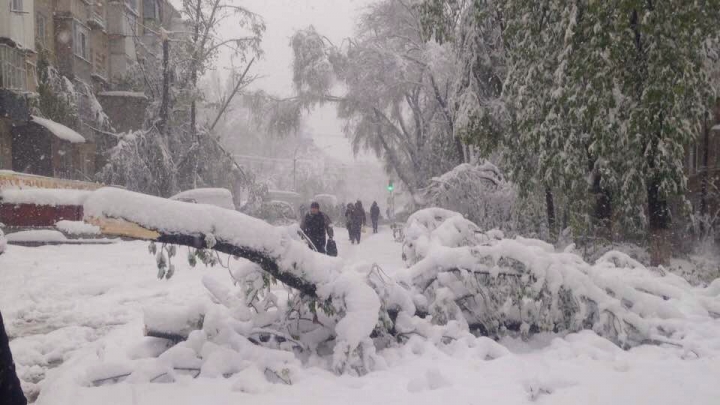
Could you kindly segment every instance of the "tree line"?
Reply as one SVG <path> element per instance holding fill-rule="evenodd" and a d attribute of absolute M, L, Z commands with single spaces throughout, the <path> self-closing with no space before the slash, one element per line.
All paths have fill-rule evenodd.
<path fill-rule="evenodd" d="M 291 41 L 295 57 L 294 80 L 298 97 L 308 105 L 335 102 L 354 146 L 375 151 L 414 196 L 434 178 L 462 163 L 482 157 L 495 162 L 516 186 L 520 196 L 545 206 L 550 240 L 569 226 L 577 233 L 610 239 L 649 240 L 655 264 L 664 261 L 670 244 L 673 217 L 693 212 L 707 215 L 707 207 L 689 207 L 685 198 L 687 179 L 684 169 L 685 148 L 711 127 L 717 97 L 719 1 L 585 0 L 383 0 L 368 7 L 360 17 L 355 36 L 335 45 L 311 27 L 297 32 Z"/>

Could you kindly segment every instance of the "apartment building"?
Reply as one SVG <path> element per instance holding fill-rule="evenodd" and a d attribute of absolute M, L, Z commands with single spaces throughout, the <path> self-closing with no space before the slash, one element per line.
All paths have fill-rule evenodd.
<path fill-rule="evenodd" d="M 101 154 L 116 142 L 96 124 L 103 111 L 123 130 L 139 129 L 147 100 L 142 93 L 114 91 L 117 84 L 122 82 L 131 68 L 152 53 L 161 52 L 160 28 L 172 30 L 182 26 L 180 15 L 167 0 L 6 0 L 0 8 L 0 169 L 13 170 L 58 177 L 88 179 L 104 164 Z M 37 62 L 41 59 L 52 65 L 63 78 L 64 87 L 70 88 L 77 103 L 79 122 L 70 128 L 42 117 L 37 100 L 38 73 Z"/>
<path fill-rule="evenodd" d="M 12 169 L 12 129 L 16 123 L 27 122 L 30 118 L 29 94 L 35 90 L 36 82 L 35 78 L 34 25 L 34 2 L 30 0 L 7 0 L 0 8 L 0 169 Z"/>

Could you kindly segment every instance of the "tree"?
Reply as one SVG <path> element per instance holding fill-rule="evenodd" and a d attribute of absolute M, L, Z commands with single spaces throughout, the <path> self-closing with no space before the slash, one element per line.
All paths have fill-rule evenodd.
<path fill-rule="evenodd" d="M 429 179 L 446 171 L 466 160 L 460 136 L 455 130 L 454 104 L 449 96 L 456 70 L 449 46 L 427 41 L 422 28 L 418 1 L 393 1 L 375 3 L 361 16 L 356 36 L 339 46 L 332 44 L 312 27 L 297 32 L 290 41 L 294 54 L 294 82 L 298 98 L 309 107 L 322 103 L 332 102 L 337 104 L 338 116 L 346 121 L 345 129 L 356 151 L 363 149 L 371 150 L 384 159 L 388 169 L 395 172 L 411 194 L 416 195 Z M 332 93 L 336 81 L 344 85 L 345 93 L 340 96 Z"/>
<path fill-rule="evenodd" d="M 707 62 L 717 30 L 712 27 L 716 8 L 705 2 L 686 7 L 682 2 L 648 2 L 632 1 L 602 2 L 557 0 L 540 3 L 522 0 L 464 2 L 427 0 L 425 4 L 431 27 L 444 36 L 462 45 L 461 36 L 448 37 L 447 23 L 461 4 L 477 15 L 496 22 L 501 32 L 506 70 L 502 92 L 506 117 L 499 143 L 491 137 L 475 136 L 472 140 L 479 145 L 496 146 L 504 154 L 503 165 L 507 165 L 509 178 L 518 184 L 522 194 L 544 189 L 548 202 L 548 218 L 553 219 L 556 196 L 569 208 L 574 223 L 607 226 L 612 216 L 620 221 L 626 234 L 648 229 L 652 241 L 663 240 L 670 220 L 669 200 L 684 193 L 685 183 L 682 164 L 683 150 L 694 138 L 711 102 Z M 467 20 L 455 32 L 469 32 L 478 43 L 488 48 L 494 41 L 469 28 L 473 25 Z M 476 56 L 467 52 L 459 55 L 462 64 L 467 64 Z M 479 104 L 469 109 L 483 112 Z M 591 215 L 596 221 L 584 220 Z M 655 251 L 668 251 L 656 246 Z"/>
<path fill-rule="evenodd" d="M 252 188 L 253 177 L 241 169 L 223 146 L 219 138 L 209 127 L 225 112 L 211 107 L 204 109 L 197 106 L 204 96 L 198 87 L 199 78 L 213 68 L 221 51 L 228 51 L 246 65 L 244 70 L 232 73 L 229 80 L 238 91 L 253 79 L 245 75 L 251 63 L 250 57 L 261 54 L 260 43 L 265 26 L 261 18 L 244 7 L 219 0 L 188 0 L 183 2 L 180 12 L 185 18 L 183 25 L 188 31 L 160 32 L 163 42 L 162 50 L 145 48 L 139 41 L 137 47 L 145 52 L 142 62 L 136 65 L 125 80 L 127 87 L 146 93 L 151 100 L 146 116 L 144 130 L 121 138 L 122 142 L 110 153 L 111 158 L 102 175 L 104 181 L 127 184 L 131 189 L 169 197 L 180 190 L 209 186 L 229 188 L 239 194 L 239 188 Z M 218 35 L 221 24 L 231 19 L 237 26 L 237 36 L 224 38 Z M 210 112 L 208 126 L 198 123 L 204 112 Z"/>

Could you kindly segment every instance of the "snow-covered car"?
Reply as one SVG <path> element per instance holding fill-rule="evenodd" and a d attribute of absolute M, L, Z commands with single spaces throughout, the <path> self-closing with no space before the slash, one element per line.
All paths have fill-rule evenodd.
<path fill-rule="evenodd" d="M 222 188 L 198 188 L 184 191 L 170 197 L 170 199 L 180 201 L 201 204 L 208 204 L 227 209 L 234 210 L 236 209 L 234 203 L 232 194 L 229 190 Z"/>
<path fill-rule="evenodd" d="M 273 200 L 268 202 L 263 202 L 261 209 L 261 218 L 271 224 L 276 225 L 289 225 L 298 221 L 296 211 L 290 203 L 283 201 Z"/>

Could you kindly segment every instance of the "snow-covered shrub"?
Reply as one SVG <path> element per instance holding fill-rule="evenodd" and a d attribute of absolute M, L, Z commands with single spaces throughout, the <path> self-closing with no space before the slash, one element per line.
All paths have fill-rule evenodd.
<path fill-rule="evenodd" d="M 431 179 L 429 186 L 422 190 L 422 199 L 424 207 L 440 207 L 457 212 L 474 223 L 483 231 L 497 228 L 510 235 L 518 234 L 529 235 L 537 235 L 540 230 L 535 220 L 537 208 L 529 200 L 519 198 L 516 188 L 513 184 L 505 180 L 500 170 L 490 162 L 483 162 L 479 164 L 463 163 L 443 175 Z"/>

